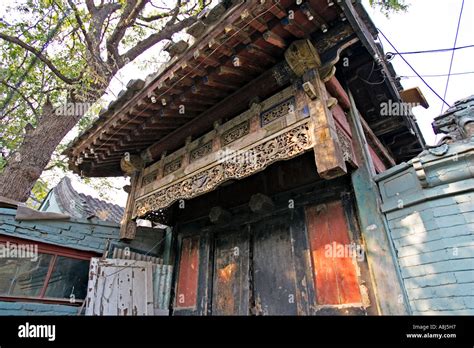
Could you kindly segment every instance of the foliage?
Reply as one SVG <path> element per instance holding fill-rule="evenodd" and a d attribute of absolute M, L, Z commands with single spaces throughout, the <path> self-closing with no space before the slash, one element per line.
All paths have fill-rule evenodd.
<path fill-rule="evenodd" d="M 402 11 L 403 12 L 407 11 L 409 5 L 405 4 L 404 0 L 369 0 L 369 2 L 372 7 L 379 8 L 381 12 L 387 16 L 388 17 L 391 12 L 398 12 Z"/>
<path fill-rule="evenodd" d="M 5 12 L 0 19 L 0 174 L 9 160 L 21 146 L 28 129 L 34 129 L 40 120 L 43 105 L 47 99 L 57 108 L 69 102 L 96 103 L 79 120 L 75 129 L 76 134 L 89 126 L 105 103 L 108 85 L 117 72 L 159 42 L 171 39 L 174 34 L 191 24 L 195 17 L 209 2 L 201 0 L 189 1 L 139 0 L 18 0 L 13 6 L 5 7 Z M 46 169 L 50 170 L 56 168 L 66 170 L 67 165 L 65 157 L 60 154 L 65 145 L 60 143 Z M 44 183 L 39 181 L 33 190 L 33 196 L 44 196 Z"/>

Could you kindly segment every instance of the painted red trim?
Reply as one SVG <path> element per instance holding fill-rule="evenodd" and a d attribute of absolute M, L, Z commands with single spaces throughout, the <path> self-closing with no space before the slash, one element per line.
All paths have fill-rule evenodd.
<path fill-rule="evenodd" d="M 45 292 L 46 294 L 47 287 L 49 283 L 53 270 L 56 264 L 57 256 L 58 255 L 54 255 L 52 259 L 53 260 L 50 260 L 49 268 L 44 281 L 43 287 L 39 295 L 39 298 L 44 298 Z"/>
<path fill-rule="evenodd" d="M 98 253 L 77 250 L 69 248 L 35 241 L 21 238 L 0 235 L 0 244 L 8 242 L 15 244 L 34 244 L 38 245 L 38 253 L 53 255 L 53 257 L 50 262 L 47 274 L 44 281 L 42 289 L 37 297 L 0 296 L 0 301 L 17 301 L 19 300 L 33 302 L 56 303 L 69 303 L 69 299 L 59 299 L 45 298 L 44 296 L 46 292 L 49 281 L 56 265 L 56 261 L 59 255 L 60 256 L 81 260 L 88 260 L 99 255 Z M 79 300 L 75 301 L 79 303 Z"/>
<path fill-rule="evenodd" d="M 179 267 L 179 275 L 178 277 L 175 307 L 180 309 L 189 308 L 196 308 L 197 304 L 198 281 L 199 271 L 199 250 L 200 238 L 196 236 L 186 237 L 182 239 L 181 251 Z"/>

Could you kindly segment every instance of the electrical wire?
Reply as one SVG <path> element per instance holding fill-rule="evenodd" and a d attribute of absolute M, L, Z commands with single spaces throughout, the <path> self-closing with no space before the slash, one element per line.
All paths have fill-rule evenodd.
<path fill-rule="evenodd" d="M 420 75 L 423 77 L 444 77 L 448 76 L 448 74 L 429 74 L 425 75 Z M 452 73 L 449 75 L 453 76 L 465 75 L 470 74 L 474 74 L 474 71 L 468 71 L 466 72 Z M 412 78 L 419 77 L 416 75 L 403 75 L 398 77 L 402 78 Z"/>
<path fill-rule="evenodd" d="M 398 55 L 417 54 L 432 53 L 445 52 L 458 50 L 468 48 L 474 48 L 474 45 L 465 45 L 467 46 L 462 46 L 450 48 L 436 49 L 430 50 L 412 51 L 395 53 L 391 52 L 387 52 L 387 54 L 394 55 Z"/>
<path fill-rule="evenodd" d="M 446 84 L 443 99 L 447 98 L 446 97 L 450 79 L 451 71 L 453 63 L 454 55 L 455 50 L 453 50 L 452 53 L 449 68 Z M 457 26 L 455 38 L 453 46 L 453 48 L 455 48 L 457 42 L 459 31 L 461 21 L 464 5 L 464 0 L 462 0 L 462 2 L 459 16 Z M 444 109 L 444 104 L 442 104 L 440 114 L 442 114 Z"/>
<path fill-rule="evenodd" d="M 391 42 L 379 28 L 376 28 L 379 32 L 385 39 L 395 51 L 411 69 L 423 82 L 441 101 L 449 107 L 452 107 L 433 89 L 413 67 L 395 47 Z"/>

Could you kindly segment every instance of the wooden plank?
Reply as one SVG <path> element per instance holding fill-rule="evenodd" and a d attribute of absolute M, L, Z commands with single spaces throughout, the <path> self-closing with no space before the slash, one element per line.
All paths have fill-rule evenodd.
<path fill-rule="evenodd" d="M 288 223 L 284 221 L 273 220 L 261 222 L 255 231 L 254 248 L 254 253 L 253 257 L 254 265 L 254 295 L 257 314 L 264 315 L 296 315 L 298 312 L 297 308 L 296 287 L 296 277 L 292 252 L 291 239 Z"/>
<path fill-rule="evenodd" d="M 333 256 L 339 295 L 339 303 L 343 304 L 354 303 L 361 303 L 361 295 L 360 293 L 356 268 L 353 262 L 356 255 L 344 254 L 343 258 L 338 255 L 335 259 Z M 328 204 L 329 212 L 328 221 L 332 242 L 335 242 L 337 246 L 344 248 L 349 246 L 351 242 L 347 225 L 341 201 L 337 201 Z"/>
<path fill-rule="evenodd" d="M 153 301 L 152 264 L 148 262 L 118 259 L 97 259 L 93 264 L 90 274 L 89 289 L 91 296 L 87 303 L 86 315 L 153 315 Z"/>
<path fill-rule="evenodd" d="M 306 213 L 315 277 L 315 285 L 317 297 L 317 303 L 321 305 L 330 304 L 338 304 L 361 303 L 361 298 L 356 269 L 353 263 L 352 257 L 344 252 L 351 243 L 342 205 L 340 201 L 331 202 L 331 203 L 314 206 L 306 207 Z"/>
<path fill-rule="evenodd" d="M 117 279 L 117 287 L 119 296 L 118 297 L 118 315 L 128 316 L 133 314 L 130 309 L 133 307 L 132 297 L 128 294 L 133 294 L 132 272 L 132 268 L 125 268 L 119 272 L 119 276 Z M 113 271 L 116 271 L 115 267 Z"/>
<path fill-rule="evenodd" d="M 312 265 L 308 237 L 305 226 L 304 209 L 298 208 L 291 214 L 291 225 L 290 223 L 292 252 L 294 257 L 294 261 L 296 278 L 296 298 L 298 315 L 307 315 L 314 314 L 314 309 L 316 302 L 312 269 Z"/>
<path fill-rule="evenodd" d="M 232 233 L 218 234 L 215 241 L 215 257 L 212 315 L 247 315 L 249 311 L 249 255 L 248 234 L 240 231 L 236 231 Z"/>
<path fill-rule="evenodd" d="M 98 276 L 98 268 L 99 258 L 91 258 L 89 270 L 87 290 L 87 295 L 85 301 L 86 301 L 85 308 L 85 315 L 93 315 L 97 314 L 94 311 L 95 307 L 94 305 L 96 296 L 97 282 L 99 278 Z"/>
<path fill-rule="evenodd" d="M 182 240 L 181 254 L 179 268 L 179 274 L 177 288 L 176 302 L 175 307 L 180 308 L 195 308 L 197 303 L 197 298 L 199 266 L 199 237 L 187 237 Z"/>

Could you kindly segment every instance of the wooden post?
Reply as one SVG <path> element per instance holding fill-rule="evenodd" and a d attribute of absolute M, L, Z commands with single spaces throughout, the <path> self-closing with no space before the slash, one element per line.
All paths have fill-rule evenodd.
<path fill-rule="evenodd" d="M 131 184 L 123 217 L 121 222 L 120 231 L 120 239 L 131 240 L 135 238 L 136 232 L 137 227 L 135 221 L 132 219 L 134 204 L 135 193 L 137 189 L 139 181 L 139 173 L 137 172 L 131 175 Z"/>
<path fill-rule="evenodd" d="M 311 120 L 314 128 L 314 136 L 315 142 L 314 151 L 317 170 L 319 175 L 325 179 L 331 179 L 346 174 L 347 170 L 342 149 L 339 140 L 336 129 L 336 125 L 332 114 L 328 107 L 328 100 L 326 88 L 324 83 L 320 78 L 316 71 L 312 70 L 305 73 L 303 78 L 306 83 L 310 83 L 312 87 L 316 95 L 316 99 L 310 101 L 308 106 Z"/>
<path fill-rule="evenodd" d="M 313 130 L 315 144 L 314 149 L 315 158 L 318 174 L 325 179 L 331 179 L 346 174 L 347 170 L 342 149 L 340 145 L 336 130 L 336 125 L 332 114 L 328 106 L 328 95 L 325 84 L 322 80 L 318 69 L 321 68 L 321 61 L 318 53 L 312 44 L 309 40 L 299 40 L 292 43 L 285 53 L 285 58 L 288 64 L 295 74 L 303 78 L 303 88 L 308 98 L 309 102 L 308 106 Z"/>
<path fill-rule="evenodd" d="M 359 168 L 351 174 L 351 178 L 355 194 L 362 236 L 365 244 L 367 260 L 371 276 L 378 312 L 384 315 L 400 315 L 409 314 L 407 298 L 402 282 L 391 239 L 388 234 L 388 230 L 380 208 L 381 203 L 378 188 L 373 179 L 375 172 L 361 121 L 361 117 L 357 110 L 352 95 L 348 92 L 351 105 L 348 119 L 351 129 L 356 158 L 360 164 Z"/>

